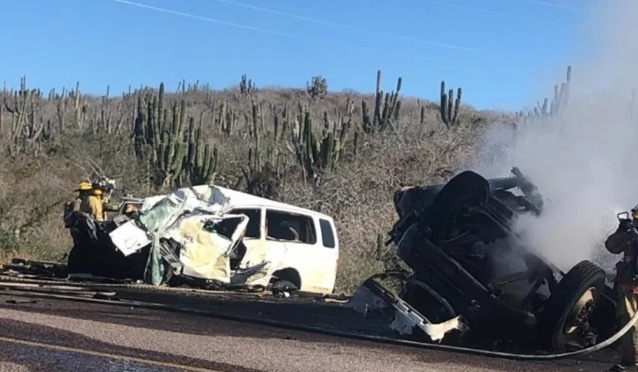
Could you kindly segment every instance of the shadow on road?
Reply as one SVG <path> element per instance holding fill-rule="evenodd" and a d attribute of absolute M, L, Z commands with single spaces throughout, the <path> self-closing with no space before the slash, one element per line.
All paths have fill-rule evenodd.
<path fill-rule="evenodd" d="M 601 371 L 609 367 L 616 359 L 613 349 L 575 359 L 541 362 L 518 362 L 509 360 L 463 355 L 457 353 L 437 351 L 354 340 L 233 321 L 204 316 L 118 306 L 113 306 L 65 301 L 34 299 L 35 303 L 30 303 L 22 298 L 14 304 L 6 303 L 6 296 L 0 304 L 0 309 L 4 308 L 99 322 L 202 336 L 218 336 L 272 340 L 293 340 L 298 342 L 321 343 L 326 344 L 325 352 L 340 352 L 328 346 L 340 345 L 361 347 L 399 354 L 424 364 L 441 363 L 452 363 L 459 365 L 475 366 L 477 359 L 484 366 L 496 371 L 536 371 L 540 370 L 565 371 Z M 283 301 L 257 301 L 246 298 L 213 298 L 207 296 L 182 296 L 174 299 L 172 294 L 152 294 L 143 301 L 177 303 L 181 306 L 204 308 L 223 313 L 297 323 L 319 325 L 351 330 L 370 330 L 367 321 L 347 307 L 330 304 Z M 97 343 L 96 341 L 80 336 L 75 333 L 55 330 L 55 338 L 48 337 L 49 342 Z M 150 355 L 148 351 L 122 348 L 122 354 L 135 356 Z M 0 331 L 8 335 L 11 327 L 0 322 Z M 239 371 L 236 367 L 221 365 L 216 369 Z M 113 345 L 102 344 L 95 347 L 100 348 L 107 347 L 112 349 Z M 194 366 L 200 363 L 211 364 L 203 361 L 193 360 Z M 166 358 L 164 353 L 156 356 Z M 51 332 L 50 328 L 44 334 Z"/>

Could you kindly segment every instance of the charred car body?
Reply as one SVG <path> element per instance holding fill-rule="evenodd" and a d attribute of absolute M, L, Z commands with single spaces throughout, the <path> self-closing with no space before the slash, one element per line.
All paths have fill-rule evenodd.
<path fill-rule="evenodd" d="M 380 296 L 384 290 L 378 279 L 389 276 L 401 277 L 402 285 L 393 302 L 409 305 L 411 312 L 418 314 L 425 323 L 435 325 L 461 319 L 463 324 L 455 323 L 457 327 L 443 327 L 446 333 L 454 329 L 462 331 L 463 337 L 450 336 L 443 339 L 453 343 L 465 342 L 507 341 L 511 344 L 558 350 L 583 348 L 597 342 L 596 337 L 607 335 L 614 327 L 614 305 L 611 288 L 606 285 L 606 275 L 603 269 L 588 261 L 583 261 L 564 273 L 531 247 L 526 247 L 513 230 L 516 219 L 523 215 L 541 215 L 543 208 L 543 200 L 536 187 L 515 167 L 511 177 L 487 179 L 471 171 L 461 172 L 444 185 L 404 188 L 395 194 L 395 205 L 399 218 L 389 235 L 396 248 L 396 254 L 411 270 L 397 270 L 372 277 L 360 287 L 368 292 L 372 289 Z M 440 334 L 429 334 L 431 340 L 441 339 Z"/>

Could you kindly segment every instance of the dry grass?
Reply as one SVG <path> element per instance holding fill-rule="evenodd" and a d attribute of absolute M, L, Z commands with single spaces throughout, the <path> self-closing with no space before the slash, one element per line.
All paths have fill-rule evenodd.
<path fill-rule="evenodd" d="M 354 102 L 354 108 L 350 112 L 355 129 L 360 128 L 362 120 L 361 103 L 362 98 L 374 109 L 374 95 L 363 96 L 355 93 L 331 93 L 318 102 L 310 102 L 305 91 L 282 89 L 260 90 L 251 97 L 244 96 L 236 89 L 214 92 L 205 88 L 191 87 L 183 92 L 167 95 L 168 102 L 185 99 L 188 115 L 204 119 L 207 141 L 219 148 L 220 160 L 216 183 L 225 186 L 245 188 L 239 167 L 247 163 L 248 148 L 255 144 L 249 133 L 251 105 L 254 101 L 262 105 L 264 127 L 260 128 L 264 155 L 273 149 L 282 151 L 286 161 L 277 189 L 278 200 L 329 213 L 335 218 L 340 239 L 341 253 L 337 290 L 348 291 L 383 266 L 374 257 L 377 235 L 390 230 L 396 216 L 392 202 L 393 192 L 400 186 L 443 181 L 466 164 L 475 152 L 474 147 L 485 126 L 503 114 L 488 112 L 477 112 L 467 106 L 462 106 L 460 123 L 449 130 L 440 122 L 436 103 L 403 98 L 401 114 L 392 132 L 361 135 L 356 157 L 350 149 L 334 170 L 323 173 L 317 186 L 306 182 L 294 157 L 288 150 L 290 142 L 275 144 L 272 139 L 274 117 L 287 105 L 294 110 L 300 101 L 308 106 L 316 123 L 321 123 L 324 111 L 332 118 L 348 115 L 347 101 Z M 70 238 L 62 223 L 62 202 L 70 199 L 90 159 L 112 177 L 121 179 L 125 190 L 139 196 L 153 192 L 146 187 L 147 167 L 133 156 L 131 137 L 137 91 L 105 102 L 99 97 L 82 96 L 79 107 L 80 121 L 76 120 L 73 97 L 67 98 L 38 100 L 35 110 L 35 121 L 49 122 L 47 139 L 39 138 L 36 145 L 0 160 L 0 259 L 16 255 L 47 259 L 58 258 L 70 249 Z M 231 136 L 223 136 L 215 119 L 223 102 L 238 116 L 236 129 Z M 0 137 L 3 151 L 7 148 L 12 132 L 12 115 L 5 107 L 0 113 Z M 60 128 L 56 107 L 66 101 L 65 128 Z M 351 135 L 346 149 L 353 147 Z M 8 103 L 12 102 L 9 92 L 5 92 Z"/>

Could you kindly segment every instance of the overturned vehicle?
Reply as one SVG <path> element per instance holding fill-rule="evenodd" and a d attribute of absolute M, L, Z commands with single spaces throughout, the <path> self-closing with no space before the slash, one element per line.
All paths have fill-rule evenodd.
<path fill-rule="evenodd" d="M 615 325 L 613 291 L 607 284 L 605 271 L 590 261 L 582 261 L 565 273 L 531 247 L 525 246 L 514 229 L 515 220 L 524 215 L 537 216 L 543 213 L 543 200 L 536 187 L 518 168 L 513 168 L 511 177 L 487 179 L 471 171 L 462 172 L 445 184 L 405 188 L 397 192 L 394 200 L 399 219 L 389 234 L 391 238 L 386 244 L 394 243 L 399 263 L 410 268 L 397 267 L 372 277 L 356 290 L 352 301 L 368 315 L 376 309 L 378 313 L 385 313 L 393 328 L 399 332 L 398 319 L 412 318 L 412 324 L 425 331 L 415 335 L 426 340 L 458 345 L 508 346 L 561 351 L 587 348 L 613 333 Z M 396 289 L 391 290 L 384 280 L 389 278 L 400 279 Z"/>
<path fill-rule="evenodd" d="M 130 280 L 156 285 L 186 285 L 209 289 L 247 289 L 260 291 L 269 288 L 274 292 L 305 292 L 317 294 L 331 294 L 334 289 L 338 256 L 338 241 L 333 218 L 320 213 L 213 185 L 204 185 L 179 189 L 168 195 L 162 195 L 141 199 L 128 198 L 123 201 L 119 214 L 110 221 L 100 224 L 80 213 L 75 215 L 74 225 L 79 232 L 78 240 L 69 255 L 68 272 L 70 279 L 88 279 L 92 278 Z"/>

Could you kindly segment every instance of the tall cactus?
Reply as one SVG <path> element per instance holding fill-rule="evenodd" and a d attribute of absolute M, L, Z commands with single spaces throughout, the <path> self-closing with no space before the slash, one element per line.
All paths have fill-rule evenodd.
<path fill-rule="evenodd" d="M 260 131 L 264 131 L 264 117 L 262 109 L 262 105 L 253 101 L 250 121 L 250 125 L 247 129 L 253 141 L 253 145 L 248 148 L 248 161 L 247 166 L 242 167 L 243 179 L 246 183 L 246 187 L 245 191 L 250 194 L 275 200 L 279 200 L 279 187 L 282 183 L 284 169 L 286 165 L 282 158 L 280 150 L 276 143 L 277 141 L 277 133 L 279 129 L 278 118 L 275 112 L 274 123 L 275 134 L 270 143 L 266 145 L 265 152 L 262 148 L 262 143 L 269 142 L 270 138 L 266 136 L 265 141 L 262 142 L 262 138 Z M 274 107 L 270 109 L 274 111 Z"/>
<path fill-rule="evenodd" d="M 186 166 L 184 174 L 185 179 L 192 185 L 209 184 L 213 182 L 217 171 L 219 157 L 217 148 L 204 143 L 203 134 L 203 122 L 201 118 L 198 126 L 195 125 L 195 118 L 189 117 L 188 146 L 187 152 L 185 160 Z"/>
<path fill-rule="evenodd" d="M 453 125 L 458 124 L 458 116 L 460 108 L 461 102 L 462 92 L 462 88 L 457 88 L 457 93 L 456 100 L 453 99 L 454 95 L 453 89 L 450 89 L 446 95 L 445 89 L 446 89 L 444 80 L 442 80 L 440 87 L 440 117 L 443 123 L 449 128 Z"/>
<path fill-rule="evenodd" d="M 240 93 L 245 96 L 252 96 L 257 90 L 255 83 L 244 74 L 244 75 L 241 76 L 240 84 L 239 82 Z"/>
<path fill-rule="evenodd" d="M 172 120 L 169 124 L 166 119 L 166 110 L 162 111 L 158 110 L 161 105 L 157 104 L 158 114 L 151 123 L 157 123 L 157 126 L 152 127 L 153 141 L 150 149 L 152 162 L 155 167 L 155 172 L 158 178 L 155 186 L 167 186 L 172 187 L 182 171 L 186 147 L 183 139 L 184 135 L 185 101 L 179 103 L 175 103 L 172 108 Z"/>
<path fill-rule="evenodd" d="M 381 70 L 378 70 L 376 83 L 375 104 L 373 116 L 371 119 L 367 103 L 362 99 L 363 130 L 367 133 L 369 133 L 394 129 L 394 125 L 399 119 L 401 106 L 401 102 L 399 96 L 402 84 L 402 79 L 400 76 L 397 81 L 396 91 L 384 94 L 380 84 L 382 79 Z"/>
<path fill-rule="evenodd" d="M 10 103 L 6 96 L 3 103 L 4 107 L 8 113 L 12 114 L 11 134 L 8 146 L 8 151 L 10 155 L 14 155 L 28 153 L 38 153 L 41 149 L 43 141 L 49 139 L 51 134 L 51 128 L 50 121 L 45 122 L 43 117 L 36 119 L 38 108 L 38 104 L 41 99 L 41 93 L 37 90 L 28 90 L 26 82 L 26 77 L 22 77 L 19 91 L 13 93 L 12 102 Z"/>
<path fill-rule="evenodd" d="M 141 96 L 138 100 L 138 116 L 135 121 L 134 134 L 134 144 L 136 155 L 150 166 L 155 176 L 154 186 L 158 188 L 165 187 L 179 187 L 184 181 L 192 184 L 211 183 L 216 171 L 218 158 L 216 149 L 205 143 L 202 132 L 202 121 L 196 128 L 193 117 L 189 117 L 188 133 L 185 137 L 186 105 L 184 100 L 174 103 L 171 110 L 172 120 L 168 122 L 168 110 L 165 106 L 165 95 L 164 84 L 161 83 L 158 94 L 148 99 L 145 117 L 143 113 Z M 188 143 L 184 140 L 188 136 Z"/>
<path fill-rule="evenodd" d="M 555 85 L 554 90 L 554 96 L 550 108 L 550 116 L 554 117 L 561 114 L 565 109 L 569 102 L 570 94 L 571 76 L 572 70 L 572 66 L 568 64 L 567 68 L 565 81 L 559 85 Z"/>
<path fill-rule="evenodd" d="M 236 111 L 229 108 L 227 103 L 225 100 L 219 108 L 218 115 L 216 120 L 216 125 L 218 125 L 219 131 L 221 133 L 228 137 L 232 135 L 238 125 L 239 121 L 239 116 Z"/>
<path fill-rule="evenodd" d="M 296 157 L 298 162 L 304 171 L 305 180 L 316 182 L 321 171 L 333 169 L 336 164 L 343 156 L 344 152 L 344 148 L 351 125 L 351 122 L 343 122 L 339 119 L 331 124 L 326 113 L 324 113 L 324 127 L 321 138 L 317 138 L 314 132 L 311 114 L 306 108 L 300 106 L 300 114 L 296 123 L 298 127 L 293 133 L 292 140 Z"/>
<path fill-rule="evenodd" d="M 569 103 L 572 70 L 572 66 L 568 64 L 567 68 L 565 81 L 554 86 L 554 95 L 551 103 L 547 97 L 543 99 L 543 104 L 538 103 L 531 111 L 517 113 L 516 117 L 517 121 L 532 122 L 550 120 L 562 114 Z"/>

